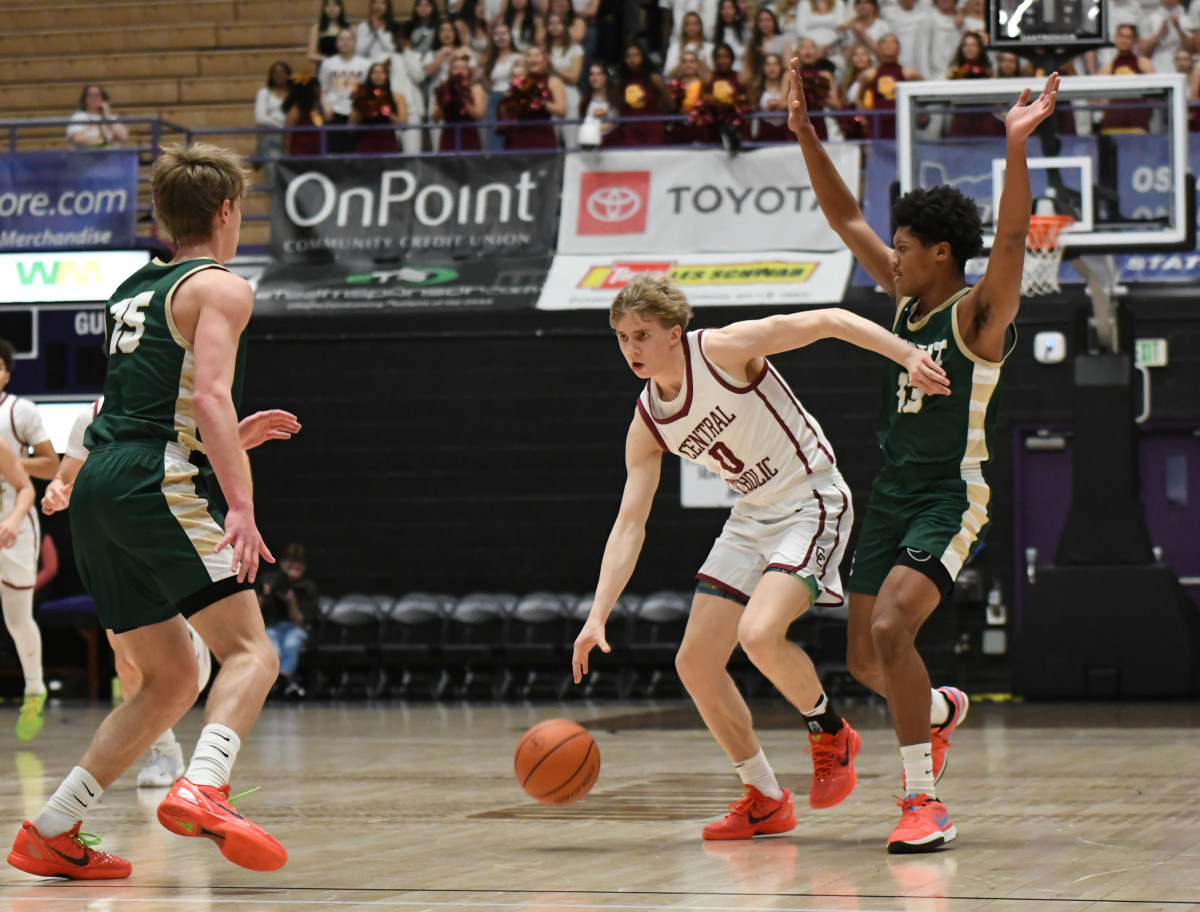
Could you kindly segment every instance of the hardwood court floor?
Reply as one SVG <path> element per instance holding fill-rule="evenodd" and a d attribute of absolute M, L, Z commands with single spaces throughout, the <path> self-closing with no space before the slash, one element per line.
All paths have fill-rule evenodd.
<path fill-rule="evenodd" d="M 645 912 L 727 912 L 836 910 L 1113 912 L 1200 909 L 1200 705 L 1042 706 L 977 704 L 956 736 L 941 791 L 961 834 L 948 850 L 926 856 L 887 856 L 883 846 L 897 818 L 898 756 L 880 704 L 843 706 L 863 734 L 859 787 L 835 809 L 809 813 L 804 800 L 811 768 L 793 713 L 776 703 L 756 709 L 762 740 L 782 783 L 798 791 L 799 828 L 784 837 L 735 843 L 703 843 L 698 830 L 740 792 L 736 777 L 688 704 L 443 705 L 363 704 L 269 706 L 244 748 L 235 775 L 234 790 L 263 785 L 239 805 L 286 844 L 291 860 L 279 873 L 258 874 L 230 866 L 209 842 L 171 836 L 153 818 L 160 793 L 137 792 L 132 771 L 110 789 L 84 829 L 104 835 L 102 847 L 131 859 L 135 869 L 129 881 L 100 884 L 41 881 L 0 865 L 0 912 L 208 912 L 307 912 L 324 909 L 453 912 Z M 570 715 L 594 730 L 604 759 L 598 785 L 583 802 L 567 808 L 542 807 L 523 797 L 512 775 L 512 751 L 521 732 L 537 720 Z M 5 840 L 35 810 L 80 753 L 102 712 L 101 707 L 50 706 L 44 733 L 26 749 L 10 749 L 0 771 Z M 195 709 L 177 728 L 189 748 L 202 722 Z M 7 733 L 16 713 L 0 715 Z"/>

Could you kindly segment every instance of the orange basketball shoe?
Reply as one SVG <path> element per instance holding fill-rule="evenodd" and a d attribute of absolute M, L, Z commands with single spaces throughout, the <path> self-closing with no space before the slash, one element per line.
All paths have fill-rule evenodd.
<path fill-rule="evenodd" d="M 729 806 L 730 813 L 721 820 L 707 825 L 702 832 L 703 839 L 711 840 L 748 839 L 756 835 L 770 835 L 783 833 L 794 829 L 796 825 L 791 794 L 784 788 L 782 800 L 770 799 L 752 785 L 745 785 L 745 793 L 743 797 Z"/>
<path fill-rule="evenodd" d="M 229 785 L 219 787 L 195 785 L 186 778 L 181 778 L 174 784 L 158 807 L 157 814 L 159 821 L 165 828 L 178 835 L 208 838 L 216 844 L 227 859 L 244 868 L 259 871 L 272 871 L 282 867 L 287 861 L 287 852 L 276 839 L 238 812 L 229 801 Z"/>
<path fill-rule="evenodd" d="M 30 822 L 25 821 L 18 833 L 8 857 L 9 864 L 25 872 L 44 877 L 61 877 L 73 879 L 118 879 L 130 877 L 131 864 L 125 860 L 93 849 L 99 838 L 79 832 L 81 823 L 77 823 L 70 831 L 51 838 L 43 837 Z"/>
<path fill-rule="evenodd" d="M 951 707 L 951 714 L 947 722 L 941 726 L 932 728 L 931 733 L 932 759 L 935 784 L 941 778 L 945 770 L 947 753 L 951 736 L 958 725 L 965 719 L 969 706 L 969 700 L 965 692 L 953 687 L 945 686 L 936 689 L 947 699 Z"/>
<path fill-rule="evenodd" d="M 886 845 L 889 854 L 908 854 L 932 851 L 956 838 L 956 829 L 950 820 L 946 807 L 939 801 L 922 794 L 907 796 L 898 803 L 902 810 L 902 816 Z"/>
<path fill-rule="evenodd" d="M 815 809 L 829 808 L 843 801 L 853 790 L 858 779 L 853 763 L 861 747 L 861 737 L 844 719 L 842 728 L 834 735 L 823 732 L 809 734 L 810 744 L 806 751 L 812 755 L 814 771 L 810 795 L 810 806 Z"/>

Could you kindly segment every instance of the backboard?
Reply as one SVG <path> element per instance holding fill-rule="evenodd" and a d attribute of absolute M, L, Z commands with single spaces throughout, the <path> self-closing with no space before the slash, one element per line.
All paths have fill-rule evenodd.
<path fill-rule="evenodd" d="M 1194 246 L 1194 192 L 1189 198 L 1186 81 L 1184 74 L 1066 77 L 1061 80 L 1057 111 L 1028 142 L 1031 188 L 1041 210 L 1071 215 L 1077 222 L 1063 237 L 1066 247 L 1096 253 L 1173 250 Z M 1004 183 L 1005 151 L 1003 117 L 1027 86 L 1037 97 L 1044 79 L 1011 78 L 897 83 L 897 159 L 901 192 L 944 184 L 955 186 L 978 203 L 988 248 L 993 240 L 996 209 Z"/>

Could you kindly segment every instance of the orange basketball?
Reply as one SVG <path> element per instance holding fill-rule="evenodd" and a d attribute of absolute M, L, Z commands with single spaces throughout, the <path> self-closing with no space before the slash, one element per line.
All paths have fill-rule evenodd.
<path fill-rule="evenodd" d="M 514 768 L 519 785 L 533 798 L 548 805 L 565 805 L 579 800 L 588 793 L 597 780 L 600 767 L 600 755 L 595 740 L 587 730 L 573 721 L 565 719 L 551 719 L 536 724 L 525 733 L 517 745 L 514 757 Z"/>

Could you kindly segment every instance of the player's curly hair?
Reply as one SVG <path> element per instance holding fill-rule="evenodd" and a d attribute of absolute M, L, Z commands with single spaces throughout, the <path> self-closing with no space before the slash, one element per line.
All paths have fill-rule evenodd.
<path fill-rule="evenodd" d="M 976 204 L 957 189 L 942 185 L 929 189 L 917 188 L 901 196 L 892 207 L 892 220 L 897 227 L 906 227 L 926 246 L 942 242 L 947 242 L 960 270 L 965 270 L 965 263 L 982 252 L 982 224 Z"/>

